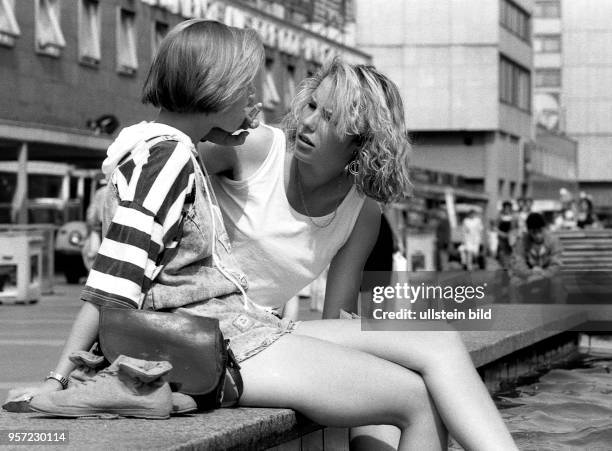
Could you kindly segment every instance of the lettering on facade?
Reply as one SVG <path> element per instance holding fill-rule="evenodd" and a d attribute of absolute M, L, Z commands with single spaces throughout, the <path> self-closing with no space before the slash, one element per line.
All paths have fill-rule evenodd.
<path fill-rule="evenodd" d="M 292 28 L 283 26 L 264 17 L 252 15 L 248 12 L 220 1 L 210 0 L 140 0 L 144 4 L 164 9 L 173 14 L 181 15 L 185 18 L 203 18 L 211 20 L 217 20 L 231 26 L 254 29 L 261 35 L 265 45 L 279 50 L 285 53 L 296 56 L 303 56 L 305 59 L 321 63 L 332 53 L 341 53 L 340 49 Z M 319 30 L 312 30 L 322 36 L 337 40 L 341 34 L 339 30 L 324 27 Z M 354 56 L 347 58 L 354 61 Z"/>

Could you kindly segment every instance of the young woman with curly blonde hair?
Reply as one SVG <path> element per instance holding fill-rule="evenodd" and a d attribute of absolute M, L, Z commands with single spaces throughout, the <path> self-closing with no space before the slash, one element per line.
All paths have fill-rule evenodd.
<path fill-rule="evenodd" d="M 199 148 L 208 168 L 216 174 L 212 182 L 236 256 L 249 279 L 248 297 L 263 309 L 279 315 L 285 303 L 330 264 L 324 318 L 338 318 L 340 308 L 354 310 L 365 261 L 376 239 L 381 215 L 377 202 L 388 203 L 404 196 L 409 186 L 408 161 L 410 146 L 405 126 L 402 102 L 397 86 L 371 66 L 345 64 L 337 59 L 324 66 L 320 72 L 304 82 L 281 129 L 265 126 L 252 130 L 243 145 L 235 146 L 231 135 L 218 140 L 226 145 L 204 145 Z M 293 333 L 284 335 L 266 349 L 241 364 L 246 386 L 241 405 L 292 407 L 322 425 L 350 427 L 377 424 L 395 425 L 401 430 L 400 449 L 445 449 L 447 429 L 467 450 L 516 449 L 457 332 L 441 331 L 363 332 L 359 321 L 327 319 L 297 323 Z"/>

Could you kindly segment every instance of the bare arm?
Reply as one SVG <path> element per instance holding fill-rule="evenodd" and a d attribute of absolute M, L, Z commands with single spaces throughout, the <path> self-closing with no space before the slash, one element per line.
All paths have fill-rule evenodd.
<path fill-rule="evenodd" d="M 260 126 L 249 131 L 248 135 L 241 142 L 228 140 L 224 142 L 220 140 L 202 142 L 198 144 L 198 152 L 207 170 L 211 174 L 222 174 L 233 180 L 239 180 L 247 178 L 259 168 L 267 156 L 273 140 L 273 133 L 271 128 Z"/>
<path fill-rule="evenodd" d="M 561 256 L 562 252 L 562 248 L 560 243 L 556 237 L 552 237 L 550 241 L 551 251 L 551 260 L 549 266 L 541 273 L 545 277 L 553 277 L 558 274 L 561 268 L 562 264 Z"/>
<path fill-rule="evenodd" d="M 295 321 L 297 321 L 299 317 L 299 297 L 296 295 L 288 301 L 285 304 L 283 308 L 282 317 Z"/>
<path fill-rule="evenodd" d="M 523 234 L 516 243 L 514 247 L 512 252 L 511 263 L 511 268 L 514 274 L 522 278 L 526 278 L 532 275 L 533 271 L 528 267 L 525 256 L 525 245 L 524 241 L 526 238 Z"/>
<path fill-rule="evenodd" d="M 100 311 L 98 306 L 89 302 L 85 302 L 76 318 L 57 365 L 55 371 L 63 375 L 67 375 L 74 369 L 74 365 L 68 358 L 73 352 L 81 350 L 89 350 L 97 337 L 99 329 L 99 321 Z"/>
<path fill-rule="evenodd" d="M 361 283 L 363 267 L 376 241 L 380 225 L 380 210 L 376 202 L 367 198 L 352 231 L 347 241 L 331 261 L 327 280 L 325 300 L 323 315 L 323 319 L 338 318 L 341 309 L 351 312 L 357 312 L 356 303 Z"/>
<path fill-rule="evenodd" d="M 56 372 L 66 377 L 71 373 L 75 366 L 68 358 L 73 352 L 81 350 L 89 350 L 98 335 L 99 307 L 89 302 L 85 302 L 78 314 L 61 354 L 55 369 Z M 13 389 L 9 391 L 7 400 L 14 399 L 25 395 L 32 396 L 36 394 L 58 390 L 62 388 L 59 382 L 53 379 L 49 379 L 38 386 Z"/>

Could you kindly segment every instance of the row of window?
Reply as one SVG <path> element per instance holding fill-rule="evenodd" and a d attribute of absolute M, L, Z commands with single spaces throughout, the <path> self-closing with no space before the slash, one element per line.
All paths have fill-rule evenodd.
<path fill-rule="evenodd" d="M 538 0 L 535 5 L 534 12 L 534 17 L 545 18 L 561 18 L 561 6 L 559 0 Z"/>
<path fill-rule="evenodd" d="M 528 13 L 510 0 L 501 0 L 500 7 L 500 23 L 511 32 L 520 38 L 526 41 L 530 41 L 530 17 Z"/>
<path fill-rule="evenodd" d="M 541 69 L 536 69 L 535 74 L 535 87 L 561 87 L 561 70 L 557 68 L 543 68 Z"/>
<path fill-rule="evenodd" d="M 500 78 L 499 82 L 500 90 L 500 101 L 516 107 L 526 111 L 531 111 L 531 79 L 530 72 L 523 67 L 505 57 L 500 54 Z"/>
<path fill-rule="evenodd" d="M 262 98 L 263 108 L 271 110 L 277 110 L 280 106 L 283 111 L 289 110 L 291 100 L 294 99 L 296 87 L 295 66 L 290 64 L 282 64 L 282 76 L 281 80 L 283 80 L 282 89 L 284 104 L 281 106 L 281 99 L 280 90 L 277 86 L 274 75 L 274 61 L 267 57 L 265 65 L 265 69 L 263 83 Z"/>
<path fill-rule="evenodd" d="M 34 4 L 35 24 L 35 48 L 38 53 L 52 56 L 59 57 L 66 43 L 61 27 L 60 14 L 60 0 L 36 0 Z M 91 66 L 97 66 L 101 59 L 101 25 L 100 2 L 96 0 L 78 0 L 78 49 L 79 61 Z M 138 69 L 138 63 L 136 29 L 136 15 L 134 11 L 121 8 L 117 8 L 116 42 L 117 70 L 122 73 L 132 74 Z M 0 45 L 9 46 L 14 46 L 21 32 L 15 16 L 15 0 L 0 0 Z M 152 53 L 156 52 L 160 42 L 168 31 L 168 24 L 159 21 L 155 21 L 152 28 Z"/>
<path fill-rule="evenodd" d="M 553 35 L 535 35 L 533 42 L 533 48 L 535 52 L 544 53 L 561 53 L 561 36 L 557 34 Z"/>

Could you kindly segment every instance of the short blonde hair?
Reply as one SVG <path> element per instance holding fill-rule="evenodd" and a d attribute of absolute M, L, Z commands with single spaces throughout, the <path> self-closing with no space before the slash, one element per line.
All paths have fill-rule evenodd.
<path fill-rule="evenodd" d="M 261 39 L 255 31 L 226 26 L 220 22 L 197 19 L 192 19 L 180 23 L 172 29 L 162 41 L 148 73 L 143 89 L 142 101 L 173 112 L 186 113 L 213 113 L 223 111 L 238 99 L 243 91 L 253 80 L 264 61 L 265 55 Z"/>
<path fill-rule="evenodd" d="M 411 147 L 405 124 L 402 100 L 397 87 L 390 79 L 376 70 L 373 66 L 347 64 L 337 57 L 324 65 L 314 76 L 303 81 L 293 102 L 291 110 L 284 120 L 284 124 L 289 140 L 293 142 L 296 136 L 300 113 L 310 100 L 312 94 L 325 78 L 331 82 L 331 91 L 329 95 L 332 116 L 331 120 L 339 137 L 348 136 L 353 138 L 358 146 L 354 156 L 359 168 L 356 178 L 356 186 L 360 192 L 380 202 L 387 203 L 399 200 L 408 195 L 411 185 L 409 179 L 408 164 Z"/>

